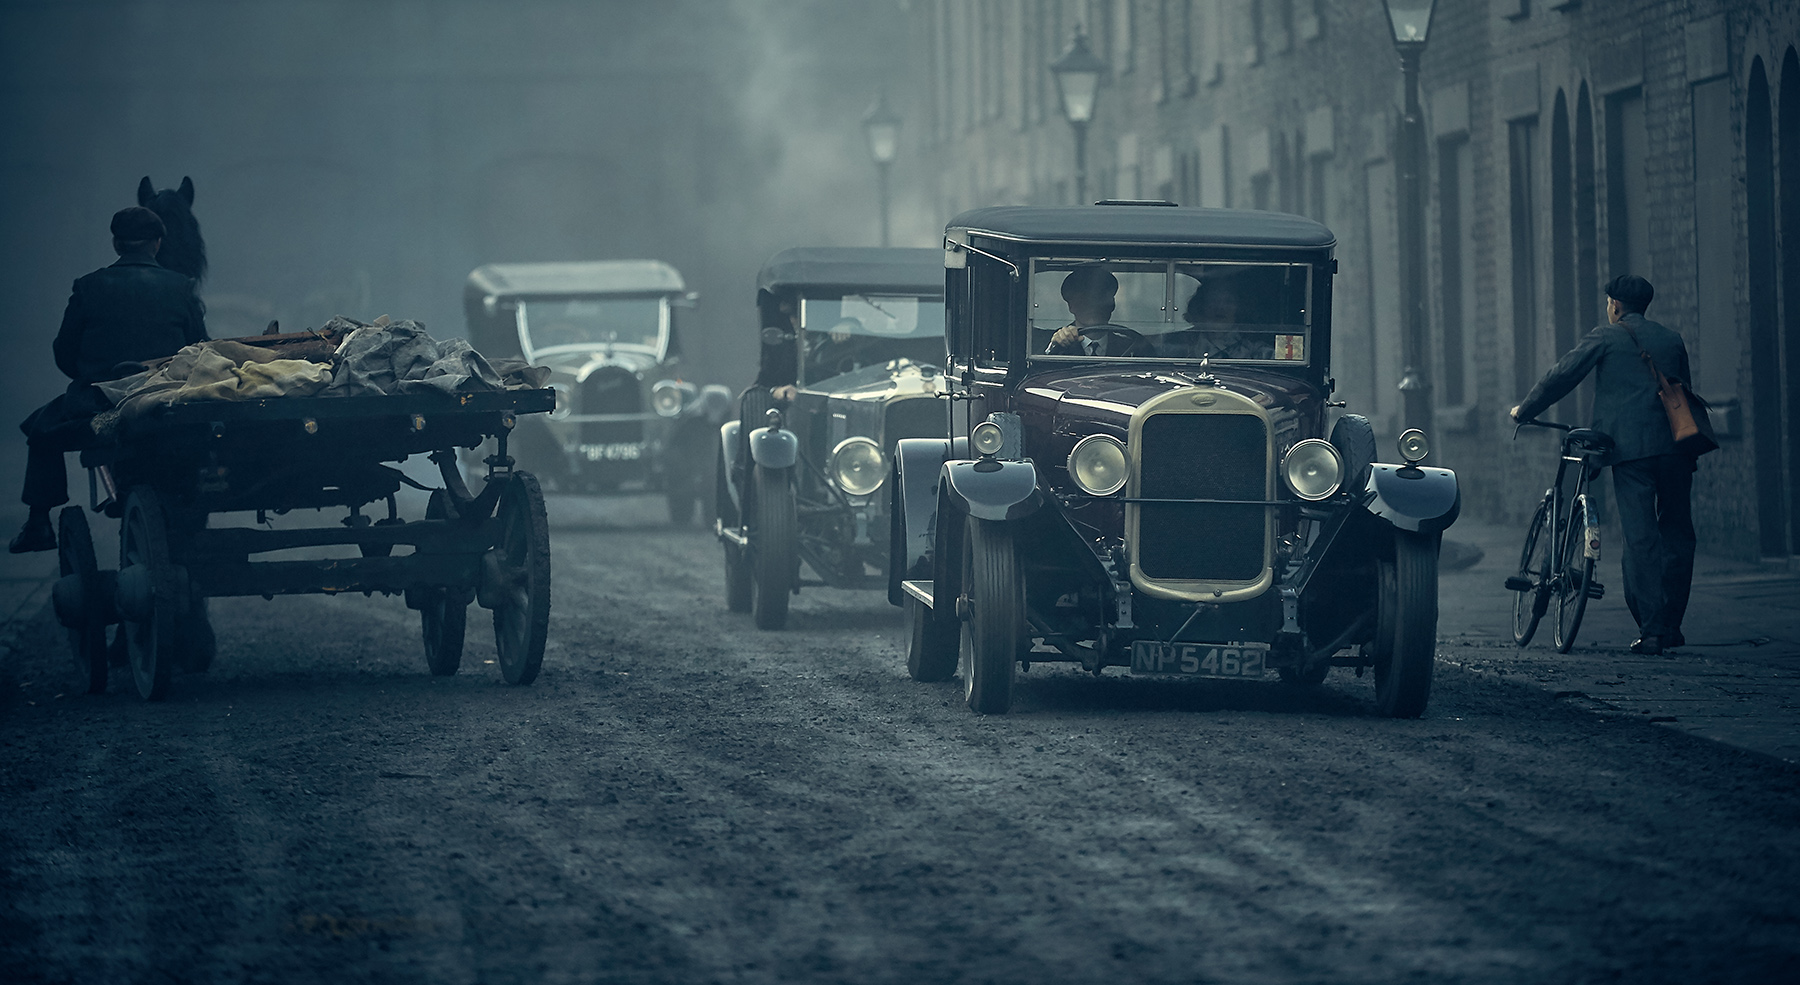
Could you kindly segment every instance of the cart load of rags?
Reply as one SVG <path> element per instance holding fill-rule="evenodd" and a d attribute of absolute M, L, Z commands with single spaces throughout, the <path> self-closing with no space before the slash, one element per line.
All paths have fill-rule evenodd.
<path fill-rule="evenodd" d="M 541 387 L 551 371 L 515 359 L 488 360 L 463 339 L 434 340 L 416 320 L 395 321 L 384 315 L 369 324 L 338 315 L 317 330 L 207 341 L 186 347 L 171 357 L 145 362 L 139 371 L 97 385 L 113 404 L 113 410 L 95 420 L 95 431 L 103 433 L 122 419 L 131 419 L 177 403 L 212 400 L 242 401 L 286 397 L 318 397 L 416 394 L 430 392 L 452 394 Z"/>

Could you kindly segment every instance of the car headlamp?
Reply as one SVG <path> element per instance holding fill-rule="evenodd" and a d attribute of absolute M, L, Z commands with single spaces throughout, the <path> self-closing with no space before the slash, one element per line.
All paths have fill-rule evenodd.
<path fill-rule="evenodd" d="M 651 404 L 653 409 L 659 416 L 668 418 L 677 416 L 681 411 L 685 401 L 683 389 L 677 381 L 665 380 L 654 384 L 651 393 Z"/>
<path fill-rule="evenodd" d="M 560 382 L 549 384 L 554 392 L 554 402 L 552 410 L 546 415 L 552 420 L 563 420 L 569 417 L 574 412 L 572 391 L 569 386 Z"/>
<path fill-rule="evenodd" d="M 1401 456 L 1408 466 L 1415 465 L 1426 458 L 1430 449 L 1426 434 L 1421 430 L 1415 428 L 1406 430 L 1398 438 L 1398 448 Z"/>
<path fill-rule="evenodd" d="M 991 457 L 997 455 L 1004 447 L 1004 432 L 1000 426 L 991 421 L 985 421 L 973 427 L 970 437 L 971 448 L 981 457 Z"/>
<path fill-rule="evenodd" d="M 1081 491 L 1093 496 L 1111 496 L 1125 486 L 1128 474 L 1128 459 L 1125 446 L 1115 438 L 1102 434 L 1088 435 L 1076 443 L 1067 460 L 1067 469 L 1071 479 Z"/>
<path fill-rule="evenodd" d="M 842 441 L 834 448 L 829 460 L 829 473 L 836 485 L 846 494 L 854 496 L 868 496 L 880 488 L 886 477 L 885 457 L 877 443 L 868 437 L 854 436 Z"/>
<path fill-rule="evenodd" d="M 1343 464 L 1341 456 L 1335 447 L 1327 441 L 1311 438 L 1297 443 L 1289 449 L 1282 462 L 1282 475 L 1290 490 L 1301 499 L 1309 501 L 1321 501 L 1337 493 L 1343 479 Z"/>

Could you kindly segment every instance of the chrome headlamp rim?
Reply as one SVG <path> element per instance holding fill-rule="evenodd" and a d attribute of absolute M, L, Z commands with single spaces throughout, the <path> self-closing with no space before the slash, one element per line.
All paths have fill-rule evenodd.
<path fill-rule="evenodd" d="M 868 496 L 879 490 L 885 482 L 887 469 L 887 460 L 878 443 L 866 436 L 847 437 L 834 447 L 827 460 L 827 473 L 832 482 L 847 495 L 861 497 Z M 844 454 L 852 448 L 866 448 L 874 454 L 873 482 L 859 484 L 846 480 L 838 467 L 844 463 Z"/>
<path fill-rule="evenodd" d="M 1399 454 L 1408 466 L 1413 466 L 1428 457 L 1430 450 L 1430 443 L 1424 432 L 1417 428 L 1409 428 L 1402 432 L 1397 441 Z"/>
<path fill-rule="evenodd" d="M 1328 441 L 1317 438 L 1309 438 L 1293 444 L 1283 456 L 1281 463 L 1281 473 L 1284 484 L 1296 496 L 1311 503 L 1329 499 L 1341 489 L 1344 476 L 1344 465 L 1341 453 Z M 1311 455 L 1315 450 L 1325 452 L 1336 473 L 1326 489 L 1310 493 L 1303 491 L 1293 477 L 1291 467 L 1305 460 L 1295 455 Z"/>
<path fill-rule="evenodd" d="M 999 425 L 991 421 L 983 421 L 972 428 L 970 434 L 970 447 L 978 456 L 986 458 L 998 455 L 1004 449 L 1004 431 Z"/>
<path fill-rule="evenodd" d="M 669 418 L 678 416 L 687 403 L 685 389 L 679 381 L 667 379 L 656 382 L 652 387 L 650 401 L 653 411 L 662 417 Z M 668 400 L 671 395 L 672 401 Z"/>
<path fill-rule="evenodd" d="M 1077 441 L 1071 450 L 1065 464 L 1070 480 L 1084 493 L 1091 496 L 1102 497 L 1115 495 L 1126 485 L 1130 470 L 1129 454 L 1124 443 L 1108 434 L 1091 434 Z M 1078 464 L 1084 455 L 1094 453 L 1093 449 L 1102 445 L 1109 445 L 1117 449 L 1122 463 L 1117 481 L 1109 486 L 1091 488 L 1083 481 Z"/>
<path fill-rule="evenodd" d="M 548 419 L 555 421 L 565 420 L 574 413 L 574 392 L 572 387 L 566 383 L 558 381 L 548 384 L 554 392 L 553 408 L 547 414 Z"/>

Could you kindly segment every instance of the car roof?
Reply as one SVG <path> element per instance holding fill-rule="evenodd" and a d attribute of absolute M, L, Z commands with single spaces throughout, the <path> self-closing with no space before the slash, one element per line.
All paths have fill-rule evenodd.
<path fill-rule="evenodd" d="M 627 260 L 491 264 L 476 268 L 468 277 L 470 289 L 488 295 L 631 294 L 668 294 L 685 292 L 685 284 L 679 272 L 672 266 L 659 260 L 631 259 Z"/>
<path fill-rule="evenodd" d="M 1335 246 L 1335 236 L 1326 226 L 1305 217 L 1275 212 L 1231 209 L 1109 205 L 1054 207 L 1032 206 L 1004 206 L 975 209 L 958 214 L 946 227 L 946 232 L 960 230 L 1001 240 L 1104 245 L 1178 245 L 1320 249 Z"/>
<path fill-rule="evenodd" d="M 868 247 L 798 247 L 777 252 L 764 265 L 758 276 L 757 285 L 762 290 L 811 287 L 893 291 L 897 293 L 941 296 L 946 288 L 942 250 L 935 248 Z"/>

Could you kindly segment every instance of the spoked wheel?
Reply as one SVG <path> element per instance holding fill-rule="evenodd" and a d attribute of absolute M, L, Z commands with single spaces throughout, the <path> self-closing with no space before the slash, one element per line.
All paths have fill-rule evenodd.
<path fill-rule="evenodd" d="M 1550 504 L 1547 500 L 1540 504 L 1531 522 L 1521 554 L 1519 570 L 1508 584 L 1515 587 L 1513 637 L 1517 646 L 1523 647 L 1529 644 L 1548 606 L 1550 589 L 1549 583 L 1551 544 L 1552 538 L 1547 529 Z"/>
<path fill-rule="evenodd" d="M 76 625 L 68 628 L 67 633 L 75 666 L 89 694 L 104 694 L 107 685 L 108 665 L 105 616 L 97 611 L 100 578 L 89 526 L 84 511 L 79 506 L 63 508 L 58 517 L 58 552 L 61 576 L 79 575 L 81 584 L 82 610 Z"/>
<path fill-rule="evenodd" d="M 795 497 L 784 472 L 755 466 L 753 478 L 752 514 L 754 539 L 750 553 L 753 621 L 758 628 L 768 630 L 782 629 L 785 624 L 797 569 L 798 524 Z"/>
<path fill-rule="evenodd" d="M 128 492 L 121 527 L 119 590 L 122 623 L 133 679 L 143 700 L 159 700 L 167 696 L 177 655 L 178 618 L 176 577 L 171 565 L 165 514 L 155 491 L 142 486 Z"/>
<path fill-rule="evenodd" d="M 753 597 L 752 571 L 745 549 L 729 541 L 722 541 L 725 567 L 725 584 L 728 610 L 732 612 L 751 612 Z M 722 527 L 735 529 L 741 525 L 739 512 L 731 497 L 723 449 L 721 448 L 716 460 L 715 497 L 715 512 Z"/>
<path fill-rule="evenodd" d="M 434 676 L 452 676 L 458 671 L 464 647 L 468 601 L 465 590 L 455 590 L 439 587 L 424 590 L 419 607 L 424 648 L 429 670 Z M 450 515 L 447 496 L 441 491 L 433 491 L 426 512 L 426 519 L 447 519 Z"/>
<path fill-rule="evenodd" d="M 937 600 L 950 611 L 941 612 L 927 607 L 916 598 L 907 597 L 905 606 L 910 629 L 907 662 L 908 673 L 912 680 L 923 682 L 940 682 L 950 679 L 956 672 L 959 656 L 961 626 L 953 611 L 954 599 L 941 596 Z"/>
<path fill-rule="evenodd" d="M 543 496 L 536 478 L 527 472 L 514 471 L 501 491 L 496 518 L 499 532 L 496 544 L 483 558 L 483 604 L 492 609 L 499 667 L 508 684 L 529 684 L 539 673 L 546 643 L 550 602 L 550 566 L 548 521 Z"/>
<path fill-rule="evenodd" d="M 1377 651 L 1374 669 L 1377 709 L 1385 716 L 1401 718 L 1418 718 L 1428 702 L 1435 659 L 1438 594 L 1437 570 L 1440 536 L 1395 531 L 1394 559 L 1379 562 Z"/>
<path fill-rule="evenodd" d="M 1011 529 L 1000 522 L 979 520 L 970 516 L 966 521 L 963 584 L 967 611 L 961 626 L 961 659 L 966 701 L 971 710 L 984 714 L 1003 714 L 1010 710 L 1014 672 L 1024 642 L 1025 613 L 1023 580 L 1018 569 Z"/>
<path fill-rule="evenodd" d="M 1567 530 L 1559 540 L 1557 575 L 1555 589 L 1557 607 L 1554 638 L 1555 648 L 1559 653 L 1568 653 L 1573 647 L 1587 603 L 1597 561 L 1585 552 L 1588 519 L 1586 503 L 1578 498 L 1572 507 Z"/>

